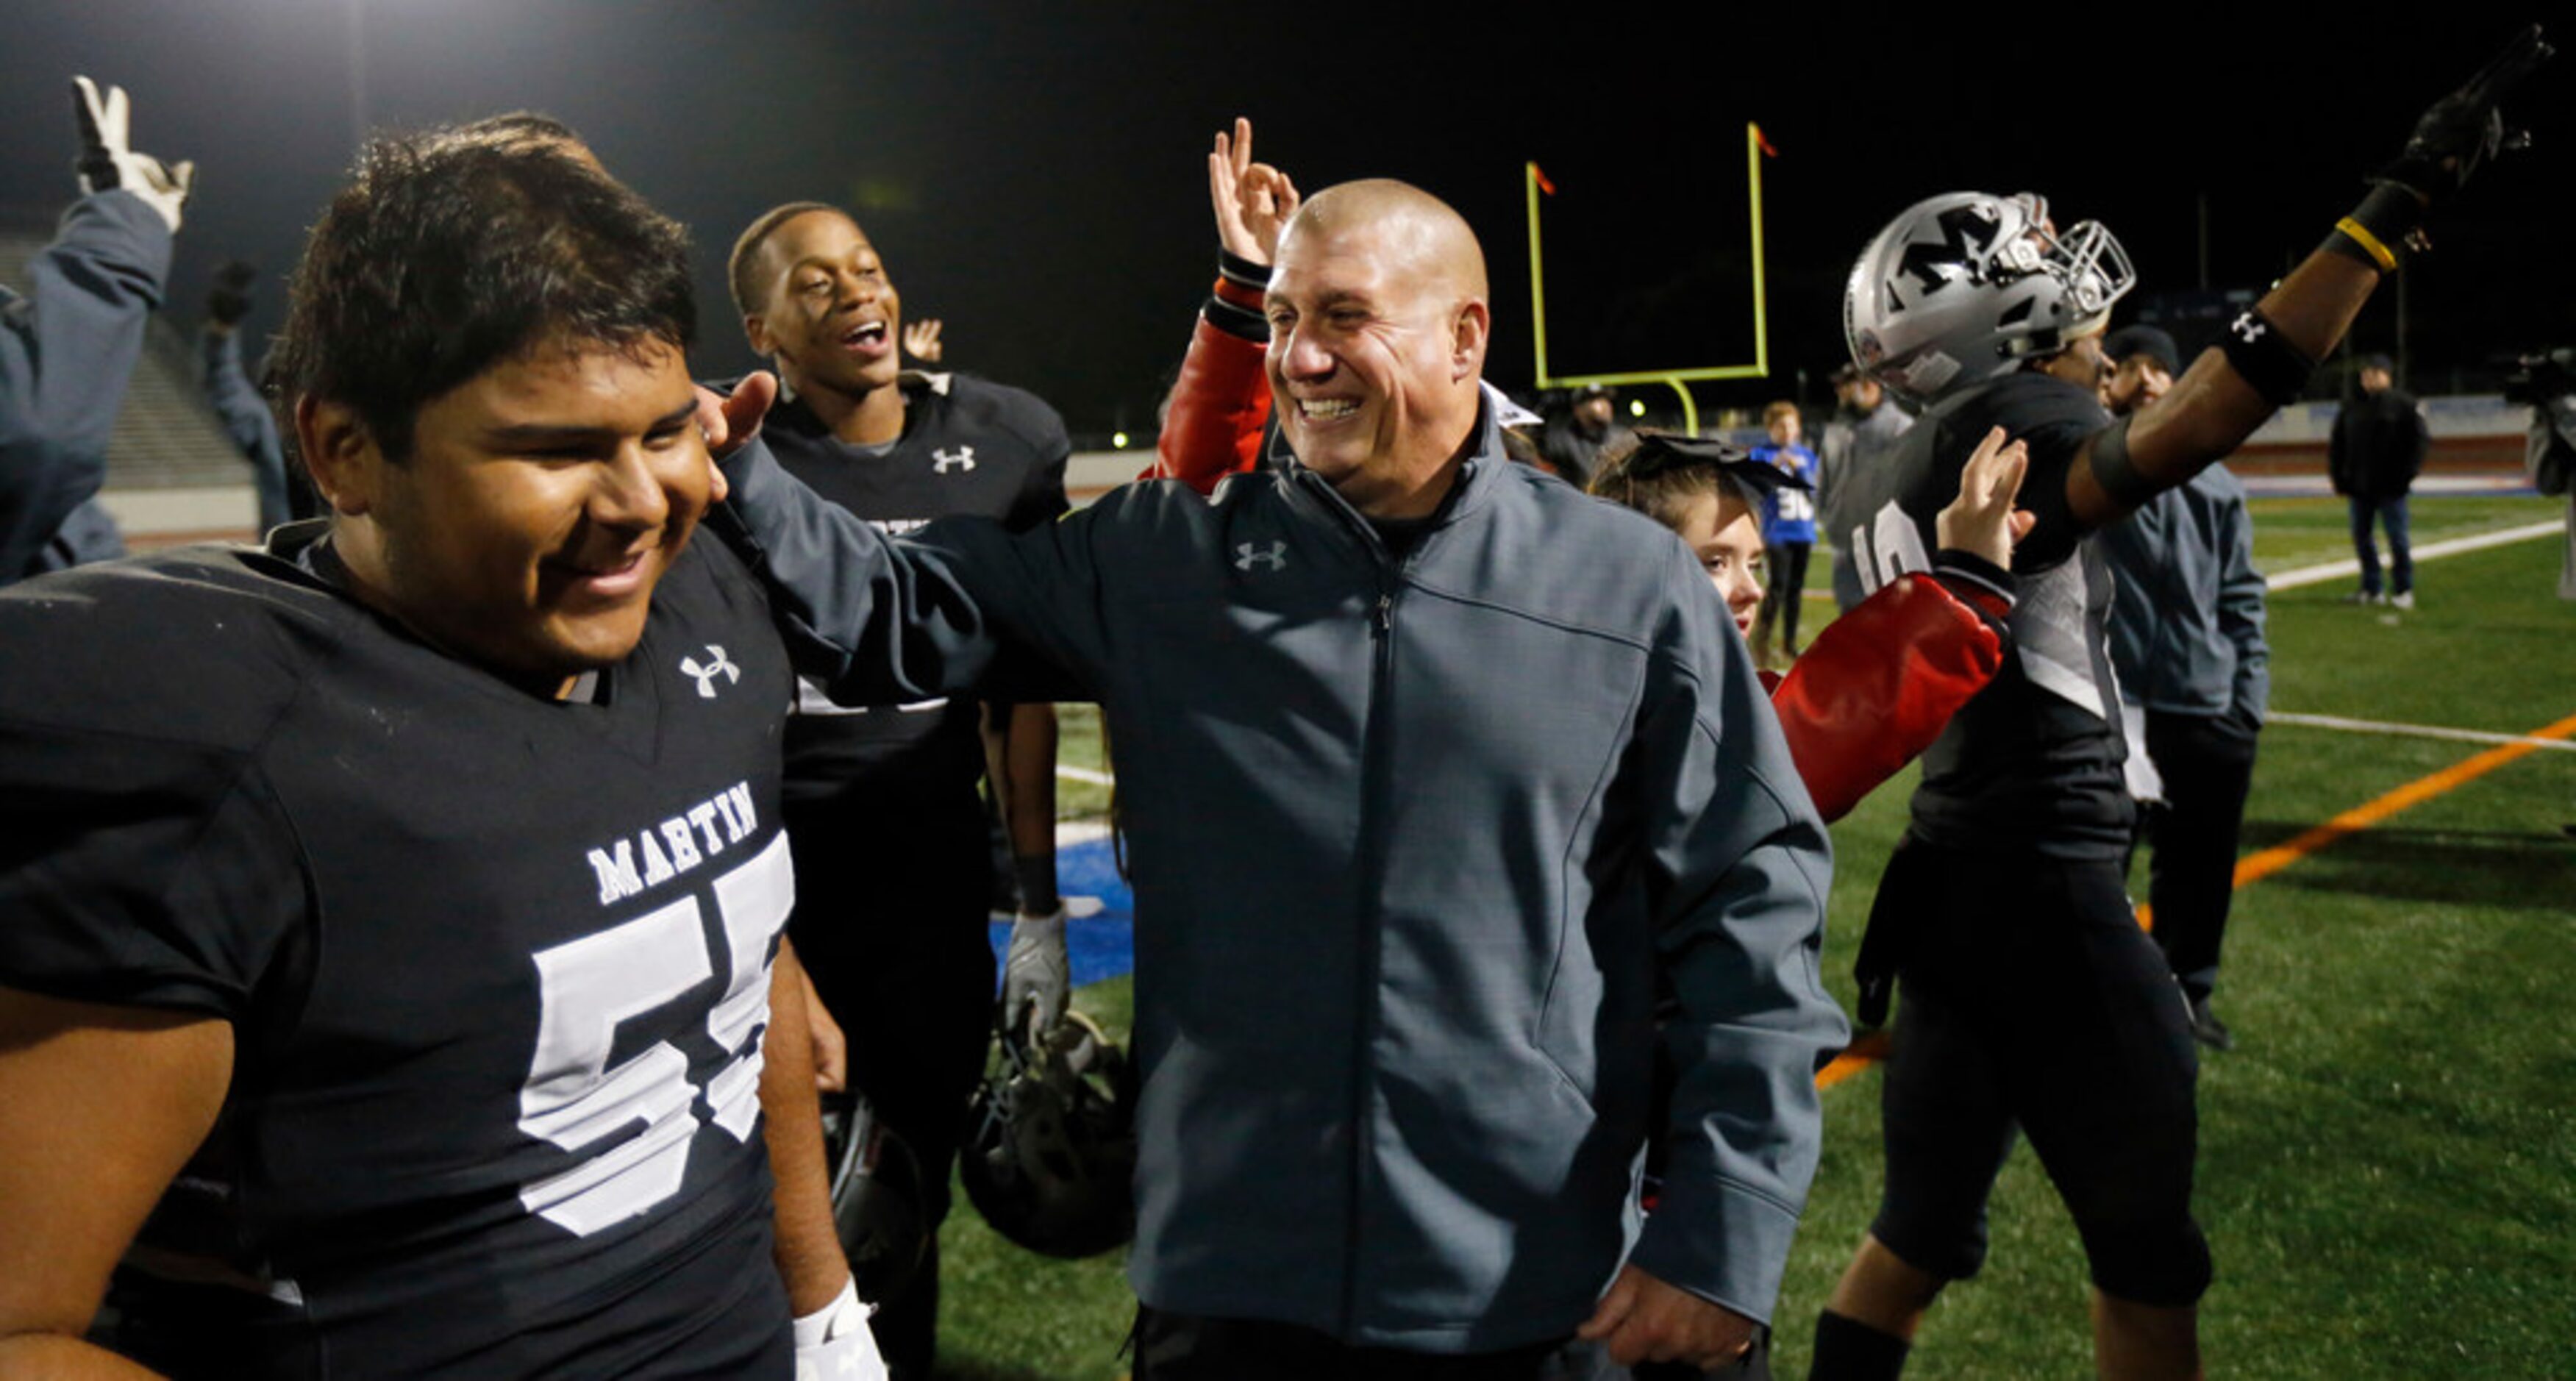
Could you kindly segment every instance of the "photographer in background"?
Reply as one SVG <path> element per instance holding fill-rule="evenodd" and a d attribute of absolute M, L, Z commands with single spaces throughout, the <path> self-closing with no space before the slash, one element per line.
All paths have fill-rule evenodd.
<path fill-rule="evenodd" d="M 2557 590 L 2560 599 L 2576 601 L 2576 483 L 2576 402 L 2576 348 L 2562 347 L 2542 355 L 2525 357 L 2505 388 L 2508 400 L 2531 404 L 2533 411 L 2526 451 L 2526 471 L 2539 494 L 2569 497 L 2566 554 Z"/>

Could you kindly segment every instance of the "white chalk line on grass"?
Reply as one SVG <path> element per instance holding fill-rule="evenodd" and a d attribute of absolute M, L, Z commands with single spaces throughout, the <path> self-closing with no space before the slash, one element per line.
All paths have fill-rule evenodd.
<path fill-rule="evenodd" d="M 2323 715 L 2275 712 L 2266 716 L 2266 725 L 2282 724 L 2360 733 L 2400 736 L 2500 745 L 2519 745 L 2559 751 L 2576 751 L 2576 741 L 2472 730 L 2459 728 L 2370 721 Z"/>
<path fill-rule="evenodd" d="M 2420 561 L 2558 535 L 2566 531 L 2564 520 L 2552 520 L 2434 542 L 2412 548 L 2411 559 Z M 2341 578 L 2358 576 L 2360 568 L 2357 557 L 2266 575 L 2267 586 L 2274 591 L 2312 586 Z M 1834 597 L 1829 589 L 1808 589 L 1802 592 L 1806 599 L 1831 601 Z"/>
<path fill-rule="evenodd" d="M 2566 530 L 2563 520 L 2552 520 L 2439 541 L 2414 547 L 2411 554 L 2415 562 L 2562 534 Z M 2266 584 L 2273 590 L 2299 588 L 2357 575 L 2361 569 L 2357 557 L 2267 575 Z"/>
<path fill-rule="evenodd" d="M 1110 774 L 1069 764 L 1058 763 L 1055 770 L 1058 777 L 1097 786 L 1114 786 L 1114 777 Z"/>

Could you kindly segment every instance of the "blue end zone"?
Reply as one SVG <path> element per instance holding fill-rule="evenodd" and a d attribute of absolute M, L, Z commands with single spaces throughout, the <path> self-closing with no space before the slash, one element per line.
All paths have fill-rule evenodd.
<path fill-rule="evenodd" d="M 1126 882 L 1116 874 L 1111 839 L 1103 839 L 1058 847 L 1057 872 L 1060 891 L 1067 896 L 1097 896 L 1105 905 L 1098 915 L 1068 921 L 1067 941 L 1074 985 L 1083 986 L 1133 971 L 1133 895 Z M 1007 949 L 1010 925 L 996 922 L 990 926 L 990 940 L 999 964 Z"/>

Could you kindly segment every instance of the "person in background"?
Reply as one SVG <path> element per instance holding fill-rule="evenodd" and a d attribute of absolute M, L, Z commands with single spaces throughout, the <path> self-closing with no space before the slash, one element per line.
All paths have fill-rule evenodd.
<path fill-rule="evenodd" d="M 2346 603 L 2389 604 L 2405 610 L 2415 607 L 2408 495 L 2426 460 L 2430 440 L 2423 415 L 2413 396 L 2394 386 L 2393 363 L 2384 353 L 2363 356 L 2357 374 L 2361 397 L 2348 401 L 2336 415 L 2329 441 L 2329 474 L 2334 491 L 2348 499 L 2352 539 L 2360 571 L 2360 588 L 2345 597 Z M 2386 587 L 2373 537 L 2374 524 L 2385 532 L 2389 553 Z"/>
<path fill-rule="evenodd" d="M 1781 399 L 1765 407 L 1764 420 L 1769 440 L 1752 448 L 1753 459 L 1772 465 L 1797 483 L 1772 487 L 1764 496 L 1762 530 L 1769 581 L 1751 639 L 1757 658 L 1768 664 L 1774 647 L 1770 637 L 1775 626 L 1781 631 L 1777 649 L 1782 660 L 1793 659 L 1800 653 L 1798 635 L 1806 574 L 1816 535 L 1816 507 L 1813 494 L 1818 468 L 1816 455 L 1802 443 L 1802 421 L 1796 403 Z"/>
<path fill-rule="evenodd" d="M 0 286 L 0 586 L 50 570 L 124 555 L 122 536 L 96 495 L 105 481 L 109 439 L 142 347 L 145 327 L 160 298 L 195 169 L 188 161 L 172 165 L 129 148 L 129 99 L 119 86 L 100 91 L 88 77 L 73 78 L 82 197 L 65 212 L 55 239 L 29 266 L 30 298 Z"/>
<path fill-rule="evenodd" d="M 263 534 L 290 520 L 288 481 L 280 436 L 273 410 L 248 377 L 243 364 L 239 330 L 252 305 L 251 290 L 257 275 L 251 265 L 234 260 L 218 269 L 199 343 L 200 379 L 206 397 L 226 431 L 252 468 L 259 532 Z"/>
<path fill-rule="evenodd" d="M 1857 563 L 1854 530 L 1872 520 L 1873 514 L 1851 512 L 1843 477 L 1878 464 L 1912 423 L 1910 415 L 1890 402 L 1879 382 L 1847 361 L 1832 374 L 1838 407 L 1834 419 L 1827 425 L 1819 450 L 1818 505 L 1822 537 L 1832 550 L 1832 582 L 1837 609 L 1846 613 L 1867 597 Z"/>
<path fill-rule="evenodd" d="M 1061 1015 L 1068 985 L 1054 847 L 1056 719 L 1051 703 L 992 706 L 1000 751 L 988 753 L 984 706 L 964 698 L 850 710 L 807 687 L 787 725 L 785 811 L 801 889 L 790 929 L 823 1003 L 843 1029 L 852 1085 L 919 1159 L 933 1228 L 949 1208 L 950 1171 L 991 1034 L 994 967 L 986 924 L 997 886 L 980 783 L 990 773 L 1008 835 L 1018 905 L 1005 985 L 1008 1020 L 1045 1030 Z M 980 514 L 1020 532 L 1051 523 L 1068 509 L 1063 480 L 1071 445 L 1057 412 L 1031 393 L 965 374 L 905 370 L 898 351 L 941 353 L 938 331 L 904 327 L 901 296 L 878 249 L 849 214 L 828 204 L 796 201 L 763 212 L 741 233 L 729 261 L 729 281 L 750 346 L 775 363 L 786 397 L 767 417 L 763 436 L 782 465 L 832 501 L 887 532 L 909 532 L 948 514 Z M 939 1266 L 935 1233 L 921 1269 L 872 1321 L 897 1381 L 928 1377 L 934 1364 Z"/>
<path fill-rule="evenodd" d="M 1615 393 L 1606 385 L 1590 384 L 1578 388 L 1561 408 L 1551 410 L 1538 441 L 1539 453 L 1554 473 L 1579 487 L 1589 482 L 1602 450 L 1628 436 L 1628 430 L 1616 421 L 1614 409 Z"/>
<path fill-rule="evenodd" d="M 1959 494 L 1938 518 L 1939 546 L 1931 573 L 1891 581 L 1823 631 L 1787 673 L 1762 672 L 1802 780 L 1828 823 L 1839 818 L 1933 742 L 1956 710 L 1993 679 L 2006 652 L 2014 583 L 2008 569 L 2014 540 L 2032 518 L 2013 509 L 2027 454 L 1998 430 L 1990 434 L 1963 469 Z M 1590 492 L 1654 517 L 1691 546 L 1747 640 L 1763 596 L 1765 549 L 1760 521 L 1766 492 L 1796 486 L 1795 477 L 1722 441 L 1643 430 L 1633 447 L 1608 451 Z"/>
<path fill-rule="evenodd" d="M 2115 582 L 2108 630 L 2129 733 L 2132 784 L 2154 783 L 2142 800 L 2136 839 L 2150 849 L 2150 899 L 2154 938 L 2189 1002 L 2192 1034 L 2205 1048 L 2231 1050 L 2235 1039 L 2211 1006 L 2232 897 L 2238 840 L 2269 691 L 2265 580 L 2254 566 L 2244 484 L 2221 462 L 2152 499 L 2097 539 Z M 2132 326 L 2110 334 L 2103 351 L 2114 367 L 2105 395 L 2115 416 L 2127 416 L 2161 398 L 2179 370 L 2171 337 L 2154 327 Z"/>

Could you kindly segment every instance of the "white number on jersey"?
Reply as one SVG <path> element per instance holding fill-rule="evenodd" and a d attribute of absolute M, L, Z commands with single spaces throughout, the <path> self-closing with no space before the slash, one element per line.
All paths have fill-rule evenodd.
<path fill-rule="evenodd" d="M 1891 500 L 1881 508 L 1870 527 L 1855 527 L 1850 534 L 1857 571 L 1867 593 L 1872 593 L 1905 574 L 1930 570 L 1931 563 L 1915 523 Z"/>
<path fill-rule="evenodd" d="M 1816 515 L 1814 496 L 1810 491 L 1782 488 L 1776 494 L 1778 516 L 1780 521 L 1787 523 L 1812 521 Z"/>
<path fill-rule="evenodd" d="M 696 898 L 685 898 L 641 917 L 536 954 L 541 1000 L 538 1039 L 521 1097 L 520 1130 L 575 1152 L 641 1122 L 642 1133 L 566 1171 L 524 1185 L 520 1196 L 527 1209 L 583 1237 L 647 1211 L 679 1192 L 699 1120 L 685 1053 L 662 1041 L 611 1069 L 606 1066 L 618 1025 L 668 1003 L 714 974 Z M 794 892 L 787 843 L 782 833 L 759 855 L 715 881 L 713 889 L 730 950 L 732 985 L 708 1014 L 708 1030 L 733 1057 L 708 1083 L 716 1121 L 738 1140 L 747 1140 L 758 1115 L 759 1033 L 767 1015 L 769 939 L 783 926 Z"/>

